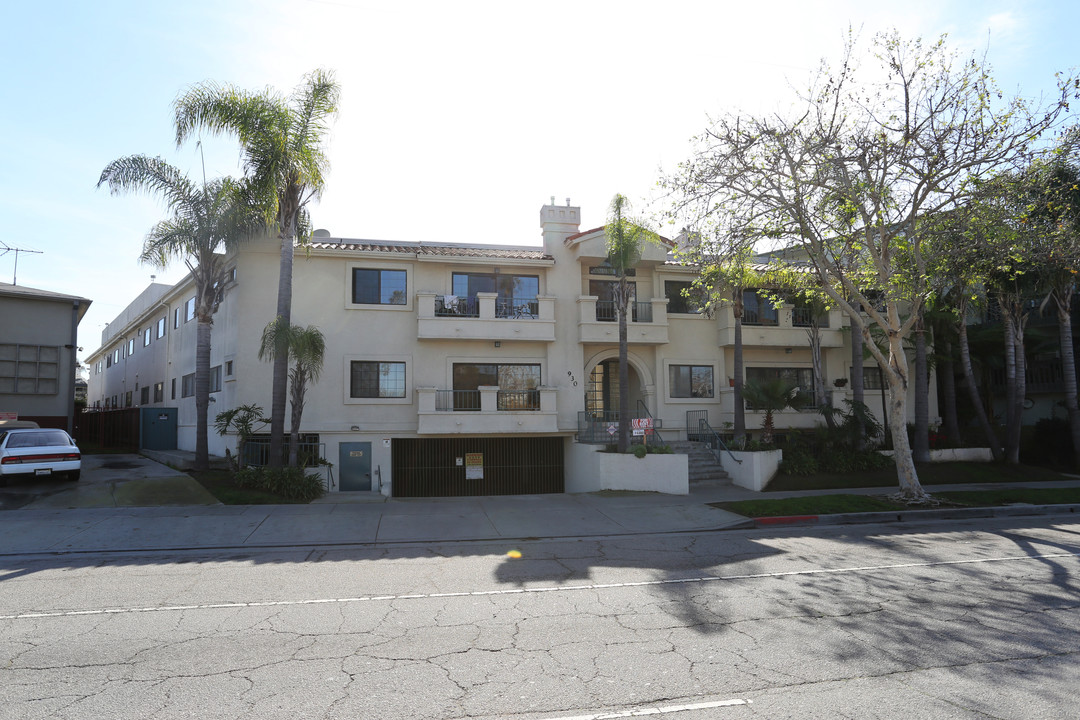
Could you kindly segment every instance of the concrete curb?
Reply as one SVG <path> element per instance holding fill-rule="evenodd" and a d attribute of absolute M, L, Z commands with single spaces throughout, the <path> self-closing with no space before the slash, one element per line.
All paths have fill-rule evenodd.
<path fill-rule="evenodd" d="M 856 513 L 845 513 L 815 516 L 808 515 L 753 518 L 755 528 L 765 528 L 784 526 L 835 525 L 856 524 L 917 522 L 930 520 L 991 518 L 1048 515 L 1080 513 L 1080 504 L 1057 504 L 1053 505 L 1017 505 L 997 507 L 963 508 L 932 510 L 891 511 Z"/>

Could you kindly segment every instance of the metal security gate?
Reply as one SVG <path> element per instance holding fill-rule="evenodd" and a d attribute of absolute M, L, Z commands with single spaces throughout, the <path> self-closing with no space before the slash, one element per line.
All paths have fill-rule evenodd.
<path fill-rule="evenodd" d="M 501 438 L 465 437 L 467 438 L 396 439 L 392 440 L 392 492 L 395 497 L 436 497 L 564 493 L 563 437 Z"/>

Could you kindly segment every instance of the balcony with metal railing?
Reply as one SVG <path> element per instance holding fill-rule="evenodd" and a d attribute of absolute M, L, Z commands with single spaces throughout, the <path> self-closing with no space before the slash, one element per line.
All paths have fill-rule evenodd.
<path fill-rule="evenodd" d="M 495 386 L 482 386 L 474 390 L 451 390 L 428 387 L 418 387 L 418 434 L 494 434 L 517 433 L 546 433 L 558 431 L 556 407 L 557 388 L 543 386 L 533 390 L 503 390 Z"/>
<path fill-rule="evenodd" d="M 479 293 L 469 296 L 460 296 L 423 291 L 417 293 L 418 323 L 418 338 L 436 340 L 448 339 L 547 342 L 555 342 L 554 298 L 543 296 L 521 299 L 501 297 L 496 293 Z"/>
<path fill-rule="evenodd" d="M 627 319 L 628 342 L 634 344 L 663 344 L 668 342 L 667 298 L 654 298 L 650 300 L 639 300 L 631 303 Z M 618 315 L 614 302 L 590 295 L 578 297 L 580 340 L 587 343 L 618 343 Z"/>
<path fill-rule="evenodd" d="M 814 317 L 808 308 L 785 305 L 776 310 L 744 309 L 742 322 L 743 328 L 742 334 L 744 346 L 803 347 L 807 345 L 807 331 Z M 817 325 L 820 331 L 822 347 L 843 347 L 845 334 L 841 328 L 846 324 L 842 311 L 835 309 L 817 315 Z M 716 314 L 719 328 L 718 344 L 722 347 L 733 345 L 735 321 L 732 306 L 726 305 L 718 309 Z"/>

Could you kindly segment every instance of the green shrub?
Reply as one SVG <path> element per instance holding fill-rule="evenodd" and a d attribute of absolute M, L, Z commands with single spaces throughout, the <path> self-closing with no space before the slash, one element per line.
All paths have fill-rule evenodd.
<path fill-rule="evenodd" d="M 673 454 L 674 452 L 672 448 L 668 445 L 645 445 L 647 454 Z"/>
<path fill-rule="evenodd" d="M 648 451 L 645 445 L 639 445 L 634 445 L 631 447 L 631 451 L 637 458 L 641 459 L 645 457 Z"/>
<path fill-rule="evenodd" d="M 791 475 L 812 475 L 817 473 L 819 468 L 818 463 L 812 454 L 802 449 L 796 449 L 791 451 L 785 450 L 783 458 L 779 466 L 780 472 Z"/>
<path fill-rule="evenodd" d="M 249 467 L 237 472 L 233 478 L 240 487 L 258 490 L 278 495 L 284 498 L 309 502 L 324 495 L 323 479 L 317 473 L 306 473 L 302 468 L 290 467 L 279 468 L 259 467 Z"/>

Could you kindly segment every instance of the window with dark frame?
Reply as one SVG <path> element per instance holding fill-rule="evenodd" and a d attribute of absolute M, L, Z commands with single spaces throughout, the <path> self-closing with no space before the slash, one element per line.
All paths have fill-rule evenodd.
<path fill-rule="evenodd" d="M 171 378 L 171 399 L 174 400 L 176 399 L 176 378 Z"/>
<path fill-rule="evenodd" d="M 222 365 L 210 367 L 209 384 L 209 392 L 212 393 L 221 391 L 222 387 Z"/>
<path fill-rule="evenodd" d="M 879 391 L 884 388 L 883 379 L 880 367 L 874 366 L 863 366 L 863 390 L 870 390 Z"/>
<path fill-rule="evenodd" d="M 668 313 L 685 314 L 701 314 L 701 308 L 695 297 L 695 293 L 692 281 L 678 281 L 666 280 L 664 284 L 665 288 L 665 295 L 668 300 Z"/>
<path fill-rule="evenodd" d="M 143 331 L 143 343 L 144 347 L 151 345 L 152 332 L 152 328 L 148 327 Z"/>
<path fill-rule="evenodd" d="M 780 378 L 785 380 L 787 384 L 798 389 L 793 405 L 799 409 L 816 407 L 814 387 L 814 374 L 812 368 L 778 367 L 747 367 L 746 372 L 746 383 L 759 383 Z M 748 402 L 747 409 L 754 409 Z"/>
<path fill-rule="evenodd" d="M 140 405 L 145 405 L 149 404 L 150 400 L 150 386 L 145 386 L 141 388 L 140 401 Z"/>
<path fill-rule="evenodd" d="M 350 366 L 350 398 L 404 398 L 406 385 L 405 378 L 406 366 L 405 362 L 351 361 Z"/>
<path fill-rule="evenodd" d="M 189 322 L 195 318 L 195 312 L 196 298 L 194 296 L 185 302 L 184 311 L 185 309 L 185 322 Z"/>
<path fill-rule="evenodd" d="M 714 398 L 713 365 L 669 365 L 669 396 L 673 398 Z"/>
<path fill-rule="evenodd" d="M 538 410 L 540 406 L 539 389 L 541 382 L 541 366 L 537 364 L 487 363 L 453 363 L 453 410 L 480 410 L 480 398 L 479 387 L 484 386 L 498 386 L 497 410 Z"/>
<path fill-rule="evenodd" d="M 394 305 L 407 305 L 407 274 L 405 270 L 392 270 L 361 268 L 354 268 L 352 279 L 352 303 L 357 304 Z"/>
<path fill-rule="evenodd" d="M 195 373 L 189 373 L 191 374 L 184 375 L 181 380 L 181 396 L 184 398 L 193 396 L 195 393 Z"/>
<path fill-rule="evenodd" d="M 154 399 L 153 402 L 155 403 L 159 403 L 163 402 L 164 398 L 164 381 L 155 383 L 153 390 Z"/>
<path fill-rule="evenodd" d="M 166 329 L 166 323 L 167 321 L 165 316 L 164 316 L 158 320 L 157 325 L 157 332 L 156 336 L 159 340 L 161 338 L 165 335 Z"/>
<path fill-rule="evenodd" d="M 176 308 L 174 311 L 174 329 L 178 329 L 180 325 L 180 308 Z"/>

